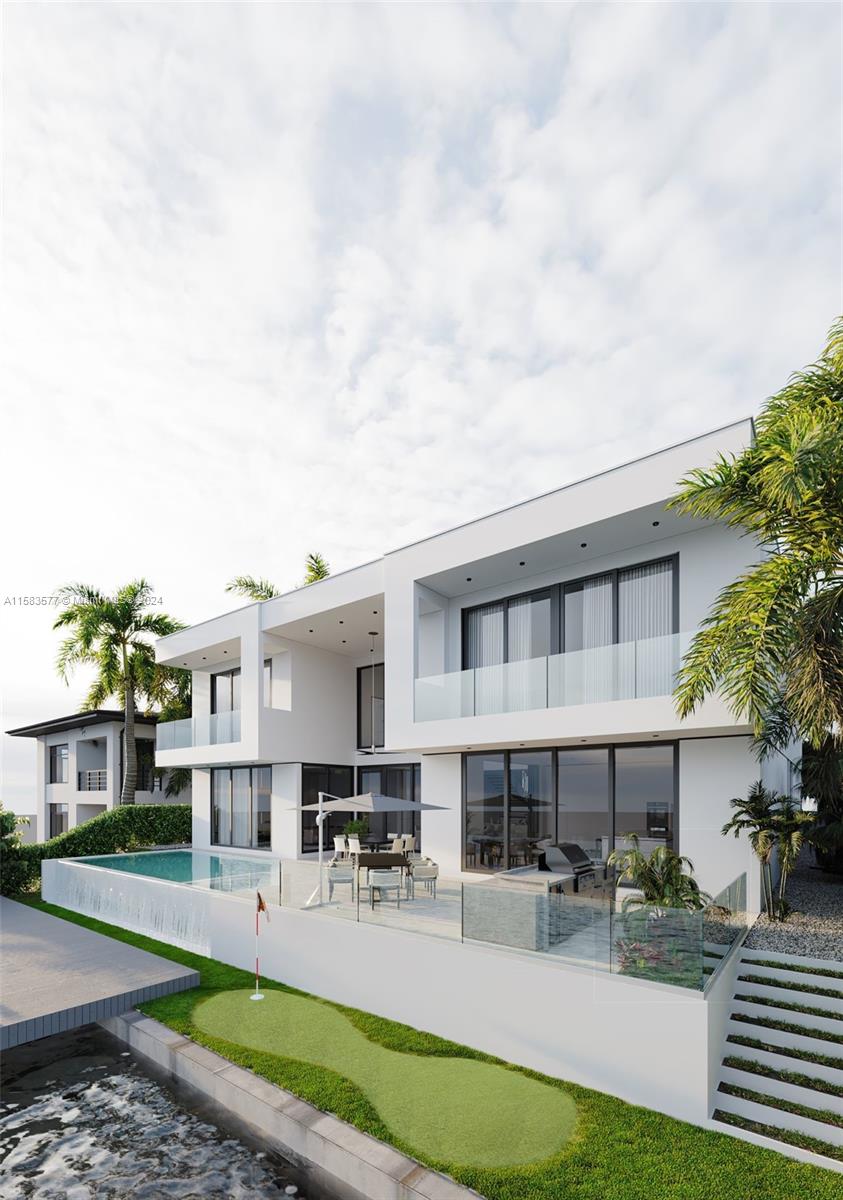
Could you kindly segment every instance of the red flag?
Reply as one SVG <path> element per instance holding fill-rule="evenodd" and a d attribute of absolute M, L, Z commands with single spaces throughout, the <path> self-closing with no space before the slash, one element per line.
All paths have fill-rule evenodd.
<path fill-rule="evenodd" d="M 257 913 L 265 913 L 268 923 L 270 919 L 269 910 L 259 891 L 257 891 Z"/>

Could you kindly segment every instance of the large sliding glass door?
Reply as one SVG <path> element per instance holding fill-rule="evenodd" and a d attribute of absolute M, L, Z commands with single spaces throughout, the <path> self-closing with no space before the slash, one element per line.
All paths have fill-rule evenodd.
<path fill-rule="evenodd" d="M 626 848 L 630 832 L 639 835 L 643 852 L 649 853 L 658 845 L 674 845 L 677 796 L 676 747 L 672 742 L 655 745 L 627 745 L 530 751 L 516 750 L 463 755 L 464 866 L 468 870 L 495 871 L 534 863 L 541 842 L 556 844 L 571 842 L 581 846 L 595 862 L 605 862 L 613 847 Z"/>
<path fill-rule="evenodd" d="M 560 749 L 557 756 L 557 808 L 558 816 L 557 839 L 559 843 L 570 842 L 580 845 L 595 861 L 605 861 L 610 849 L 612 828 L 611 797 L 610 750 L 606 746 L 581 749 Z"/>
<path fill-rule="evenodd" d="M 242 848 L 269 849 L 271 844 L 271 802 L 272 770 L 271 765 L 247 768 L 215 768 L 211 770 L 212 844 Z"/>
<path fill-rule="evenodd" d="M 319 791 L 344 798 L 353 795 L 354 768 L 350 766 L 340 766 L 305 764 L 302 768 L 302 804 L 317 804 Z M 301 812 L 301 849 L 303 853 L 317 852 L 319 847 L 316 819 L 317 811 Z M 328 813 L 322 825 L 322 846 L 333 851 L 333 837 L 340 834 L 352 814 L 344 813 Z"/>
<path fill-rule="evenodd" d="M 396 764 L 358 767 L 358 793 L 370 792 L 417 802 L 421 800 L 420 764 Z M 369 818 L 369 836 L 383 844 L 396 836 L 413 834 L 416 838 L 416 849 L 420 851 L 421 831 L 420 813 L 412 811 L 372 814 Z"/>

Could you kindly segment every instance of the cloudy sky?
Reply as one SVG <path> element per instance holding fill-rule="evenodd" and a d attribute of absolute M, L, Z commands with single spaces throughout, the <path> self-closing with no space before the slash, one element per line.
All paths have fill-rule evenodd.
<path fill-rule="evenodd" d="M 230 607 L 225 580 L 247 570 L 293 586 L 308 550 L 322 550 L 336 570 L 455 523 L 752 412 L 796 368 L 814 357 L 841 302 L 841 9 L 839 5 L 384 5 L 6 4 L 3 17 L 2 402 L 2 726 L 71 713 L 84 694 L 83 678 L 66 687 L 55 678 L 52 612 L 19 603 L 77 579 L 108 589 L 143 573 L 172 615 L 191 623 Z M 34 798 L 33 745 L 3 737 L 2 797 L 25 812 Z"/>

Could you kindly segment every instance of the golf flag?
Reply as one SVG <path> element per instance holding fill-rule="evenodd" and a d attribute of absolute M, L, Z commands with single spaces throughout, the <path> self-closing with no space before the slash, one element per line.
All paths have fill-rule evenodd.
<path fill-rule="evenodd" d="M 258 944 L 260 924 L 260 913 L 264 914 L 268 923 L 270 919 L 269 911 L 265 902 L 259 891 L 256 891 L 257 901 L 255 916 L 255 992 L 250 998 L 253 1000 L 262 1000 L 263 996 L 260 992 L 259 982 L 260 974 Z"/>

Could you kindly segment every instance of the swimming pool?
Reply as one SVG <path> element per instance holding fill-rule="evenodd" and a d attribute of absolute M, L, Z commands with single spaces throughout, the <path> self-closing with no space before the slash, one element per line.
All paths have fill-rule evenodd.
<path fill-rule="evenodd" d="M 76 860 L 85 865 L 182 884 L 218 890 L 237 892 L 269 887 L 278 877 L 278 862 L 272 859 L 264 860 L 232 854 L 185 850 L 149 851 L 87 857 Z"/>

